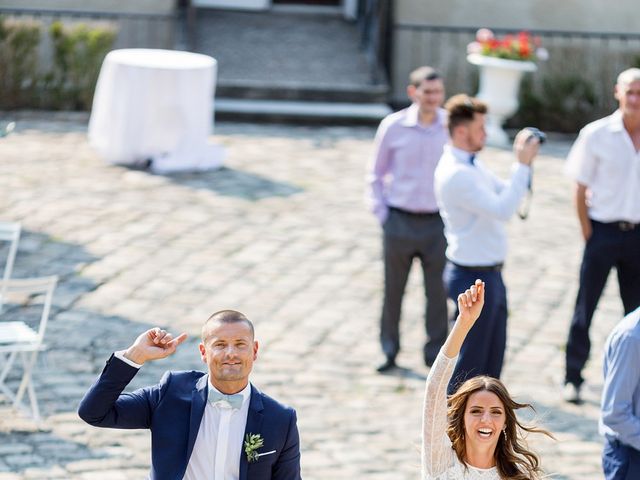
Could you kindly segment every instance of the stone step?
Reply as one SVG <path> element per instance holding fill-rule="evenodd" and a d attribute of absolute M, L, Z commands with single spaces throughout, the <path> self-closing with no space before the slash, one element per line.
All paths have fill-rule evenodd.
<path fill-rule="evenodd" d="M 391 112 L 390 107 L 383 103 L 322 102 L 273 100 L 254 100 L 218 97 L 215 101 L 215 115 L 218 120 L 273 121 L 317 123 L 335 122 L 339 123 L 376 124 L 383 118 Z"/>
<path fill-rule="evenodd" d="M 247 80 L 228 80 L 220 79 L 216 88 L 216 96 L 223 98 L 254 100 L 276 100 L 322 102 L 371 103 L 383 103 L 387 101 L 389 88 L 388 84 L 366 84 L 362 85 L 348 84 L 341 84 L 337 82 L 333 85 L 320 84 L 314 85 L 307 82 L 293 81 L 280 81 L 276 83 L 267 83 L 263 81 Z"/>

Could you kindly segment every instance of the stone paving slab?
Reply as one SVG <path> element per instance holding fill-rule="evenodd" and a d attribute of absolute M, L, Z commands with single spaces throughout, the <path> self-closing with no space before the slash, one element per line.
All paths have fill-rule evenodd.
<path fill-rule="evenodd" d="M 0 219 L 22 222 L 24 230 L 14 276 L 61 275 L 47 336 L 48 351 L 40 358 L 35 380 L 44 421 L 38 426 L 0 399 L 0 480 L 41 478 L 90 479 L 143 478 L 149 464 L 149 432 L 95 429 L 82 423 L 74 413 L 81 396 L 102 368 L 111 351 L 128 346 L 138 333 L 155 324 L 191 335 L 173 358 L 145 366 L 130 386 L 137 387 L 157 381 L 164 370 L 200 368 L 196 341 L 200 324 L 215 310 L 235 307 L 254 320 L 261 346 L 253 380 L 261 388 L 298 409 L 304 479 L 345 479 L 406 480 L 418 478 L 422 391 L 427 370 L 421 362 L 423 296 L 418 269 L 411 274 L 403 310 L 401 372 L 379 376 L 373 369 L 381 359 L 377 340 L 382 281 L 379 228 L 363 204 L 364 167 L 371 153 L 374 129 L 365 127 L 312 127 L 218 123 L 214 140 L 224 145 L 228 153 L 225 169 L 214 172 L 160 176 L 105 164 L 86 144 L 86 117 L 43 115 L 19 116 L 17 133 L 0 141 Z M 586 403 L 581 406 L 567 405 L 560 400 L 564 343 L 575 295 L 582 244 L 572 206 L 570 182 L 562 175 L 563 158 L 571 143 L 553 139 L 535 165 L 535 195 L 529 220 L 509 223 L 510 251 L 505 272 L 510 304 L 509 337 L 504 380 L 518 398 L 535 404 L 538 421 L 555 433 L 557 441 L 534 437 L 529 440 L 540 453 L 546 471 L 561 479 L 599 479 L 601 443 L 597 433 L 598 402 L 602 383 L 600 352 L 607 333 L 623 314 L 615 281 L 610 280 L 595 317 L 592 332 L 594 353 L 586 371 Z M 499 172 L 508 172 L 512 153 L 487 147 L 481 156 Z M 15 306 L 7 314 L 21 315 Z"/>

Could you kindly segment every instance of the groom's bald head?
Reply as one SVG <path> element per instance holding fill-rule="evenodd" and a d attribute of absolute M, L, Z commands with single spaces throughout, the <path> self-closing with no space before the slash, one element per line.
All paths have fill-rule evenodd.
<path fill-rule="evenodd" d="M 253 324 L 245 315 L 240 312 L 233 310 L 223 310 L 216 312 L 209 317 L 203 326 L 201 333 L 202 341 L 204 342 L 212 329 L 222 324 L 245 323 L 250 329 L 252 340 L 254 337 L 255 333 Z"/>

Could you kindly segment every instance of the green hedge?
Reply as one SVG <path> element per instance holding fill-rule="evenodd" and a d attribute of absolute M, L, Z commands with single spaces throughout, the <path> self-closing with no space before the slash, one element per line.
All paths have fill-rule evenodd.
<path fill-rule="evenodd" d="M 29 106 L 33 98 L 38 81 L 38 47 L 41 35 L 41 24 L 33 21 L 15 21 L 0 17 L 0 108 L 8 109 Z"/>
<path fill-rule="evenodd" d="M 39 68 L 38 53 L 43 27 L 38 22 L 0 18 L 0 109 L 35 108 L 87 110 L 91 108 L 94 89 L 102 62 L 107 53 L 111 50 L 116 37 L 116 31 L 111 26 L 76 24 L 70 27 L 58 21 L 53 23 L 48 31 L 53 51 L 52 66 L 47 72 Z"/>
<path fill-rule="evenodd" d="M 531 76 L 524 77 L 520 91 L 518 112 L 506 124 L 510 127 L 517 127 L 529 125 L 541 127 L 548 131 L 561 132 L 576 132 L 587 123 L 594 120 L 598 117 L 597 98 L 594 87 L 587 79 L 574 75 L 554 75 L 543 78 L 540 88 L 535 90 Z"/>

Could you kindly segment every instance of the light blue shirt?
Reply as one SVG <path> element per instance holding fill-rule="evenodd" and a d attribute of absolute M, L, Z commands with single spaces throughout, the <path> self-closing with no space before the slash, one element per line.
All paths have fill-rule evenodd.
<path fill-rule="evenodd" d="M 504 181 L 489 171 L 480 159 L 476 158 L 473 165 L 470 163 L 471 153 L 446 144 L 442 157 L 435 171 L 435 191 L 441 215 L 445 225 L 445 233 L 448 244 L 446 255 L 449 260 L 462 266 L 487 266 L 504 262 L 507 251 L 507 240 L 505 223 L 516 211 L 520 201 L 527 190 L 530 176 L 530 167 L 516 162 L 510 181 Z"/>
<path fill-rule="evenodd" d="M 605 344 L 604 367 L 604 379 L 599 426 L 600 433 L 609 439 L 619 441 L 640 451 L 640 307 L 628 315 L 612 330 Z"/>

